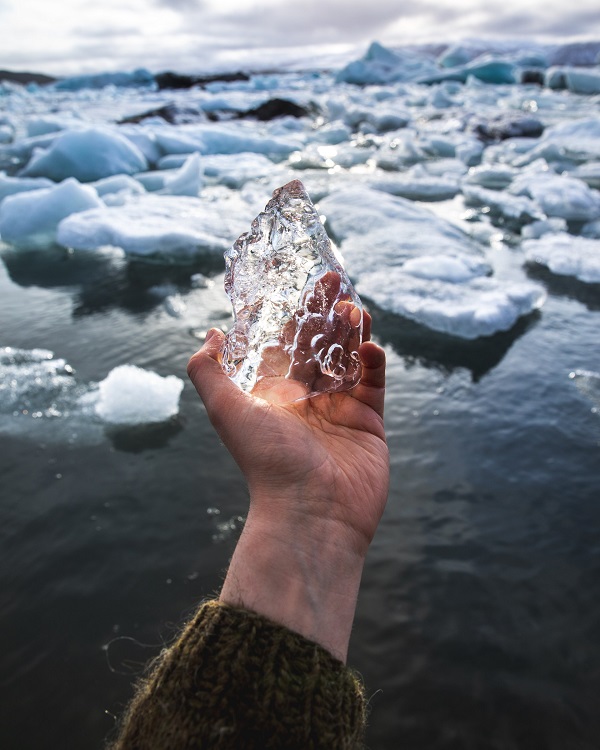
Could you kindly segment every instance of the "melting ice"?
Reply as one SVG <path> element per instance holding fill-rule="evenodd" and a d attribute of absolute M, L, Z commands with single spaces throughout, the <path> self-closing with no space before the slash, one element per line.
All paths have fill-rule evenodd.
<path fill-rule="evenodd" d="M 225 256 L 226 264 L 225 288 L 233 306 L 235 321 L 224 342 L 222 361 L 225 371 L 243 390 L 254 392 L 270 400 L 291 401 L 325 392 L 348 390 L 360 380 L 359 346 L 362 332 L 362 306 L 343 268 L 335 255 L 319 216 L 300 181 L 295 180 L 276 190 L 272 199 L 253 222 L 250 232 L 241 235 Z"/>

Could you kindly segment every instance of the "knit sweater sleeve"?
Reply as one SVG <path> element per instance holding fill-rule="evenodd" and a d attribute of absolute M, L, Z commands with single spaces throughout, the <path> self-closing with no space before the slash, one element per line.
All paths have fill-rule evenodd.
<path fill-rule="evenodd" d="M 122 728 L 113 750 L 189 750 L 193 749 L 254 750 L 354 750 L 361 747 L 365 721 L 365 701 L 361 683 L 349 669 L 319 645 L 255 613 L 212 601 L 203 604 L 175 644 L 162 653 L 149 675 L 138 686 L 136 694 L 124 718 Z"/>

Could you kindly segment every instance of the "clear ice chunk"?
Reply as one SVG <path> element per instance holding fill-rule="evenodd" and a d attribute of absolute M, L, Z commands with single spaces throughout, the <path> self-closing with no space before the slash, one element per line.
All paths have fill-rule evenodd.
<path fill-rule="evenodd" d="M 302 183 L 295 180 L 274 191 L 272 199 L 252 223 L 250 231 L 241 235 L 225 255 L 226 266 L 225 289 L 233 305 L 234 323 L 225 339 L 221 354 L 222 368 L 241 389 L 273 402 L 286 403 L 325 393 L 347 391 L 360 381 L 361 371 L 358 349 L 362 339 L 362 305 L 342 265 L 336 257 L 322 222 Z"/>

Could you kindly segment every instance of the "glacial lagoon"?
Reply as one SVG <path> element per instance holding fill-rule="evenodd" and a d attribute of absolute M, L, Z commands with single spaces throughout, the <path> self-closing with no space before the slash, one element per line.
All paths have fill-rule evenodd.
<path fill-rule="evenodd" d="M 217 592 L 248 505 L 243 479 L 215 435 L 184 369 L 210 326 L 231 327 L 231 306 L 223 289 L 225 252 L 280 185 L 298 178 L 305 184 L 373 321 L 373 336 L 389 355 L 386 424 L 392 459 L 390 499 L 366 565 L 348 662 L 364 676 L 371 705 L 368 746 L 380 749 L 591 750 L 597 746 L 600 663 L 600 83 L 590 49 L 510 51 L 481 56 L 459 47 L 438 55 L 373 46 L 363 58 L 339 69 L 261 73 L 175 90 L 160 88 L 150 73 L 66 80 L 51 86 L 0 84 L 0 455 L 2 531 L 2 747 L 101 748 L 145 663 L 169 642 L 200 600 Z"/>

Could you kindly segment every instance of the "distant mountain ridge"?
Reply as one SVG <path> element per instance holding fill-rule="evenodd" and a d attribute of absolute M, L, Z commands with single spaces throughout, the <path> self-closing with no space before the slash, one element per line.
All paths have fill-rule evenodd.
<path fill-rule="evenodd" d="M 48 84 L 55 82 L 57 79 L 54 77 L 39 73 L 29 72 L 20 72 L 5 70 L 0 70 L 0 83 L 6 81 L 25 85 L 29 83 Z"/>

